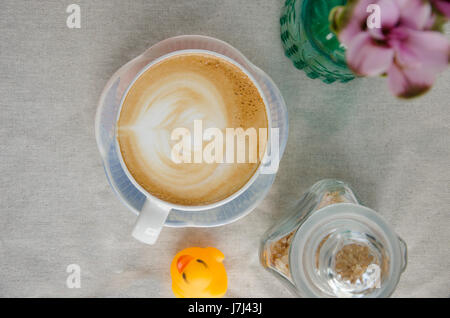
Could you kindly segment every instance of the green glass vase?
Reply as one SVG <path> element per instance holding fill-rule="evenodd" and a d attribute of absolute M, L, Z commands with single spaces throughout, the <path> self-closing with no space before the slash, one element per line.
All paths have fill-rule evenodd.
<path fill-rule="evenodd" d="M 347 66 L 345 58 L 345 48 L 339 41 L 336 35 L 331 31 L 330 27 L 329 16 L 332 9 L 337 6 L 345 5 L 348 0 L 286 0 L 280 20 L 281 28 L 281 37 L 285 54 L 293 63 L 296 68 L 304 70 L 309 78 L 320 78 L 324 83 L 332 83 L 336 81 L 343 82 L 347 82 L 355 78 L 355 75 L 351 72 Z"/>

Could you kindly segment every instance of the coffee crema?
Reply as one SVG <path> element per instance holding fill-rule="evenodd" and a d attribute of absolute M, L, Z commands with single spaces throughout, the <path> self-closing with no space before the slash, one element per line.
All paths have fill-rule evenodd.
<path fill-rule="evenodd" d="M 264 102 L 257 88 L 252 81 L 240 68 L 224 59 L 208 53 L 181 53 L 162 60 L 149 68 L 133 84 L 125 97 L 117 125 L 117 136 L 123 160 L 133 178 L 148 192 L 164 201 L 176 204 L 191 206 L 198 206 L 210 204 L 223 200 L 239 190 L 249 181 L 258 168 L 261 157 L 254 163 L 175 163 L 171 157 L 172 147 L 178 142 L 171 139 L 171 133 L 177 128 L 186 128 L 193 132 L 194 120 L 202 120 L 204 130 L 210 127 L 218 128 L 225 133 L 226 128 L 240 128 L 268 129 L 268 121 Z M 258 149 L 258 153 L 262 152 L 266 149 Z"/>

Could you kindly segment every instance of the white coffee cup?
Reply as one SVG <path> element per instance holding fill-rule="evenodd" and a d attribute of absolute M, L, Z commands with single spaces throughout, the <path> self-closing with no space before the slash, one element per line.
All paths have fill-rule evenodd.
<path fill-rule="evenodd" d="M 199 212 L 221 206 L 235 199 L 249 188 L 257 178 L 263 168 L 271 164 L 267 154 L 271 152 L 272 147 L 271 142 L 272 136 L 270 112 L 266 98 L 258 83 L 252 75 L 242 66 L 230 58 L 221 54 L 212 51 L 200 49 L 183 50 L 175 51 L 157 58 L 142 69 L 132 81 L 123 95 L 120 103 L 120 107 L 117 115 L 116 126 L 119 119 L 122 106 L 125 99 L 130 89 L 141 75 L 154 65 L 165 59 L 184 53 L 199 53 L 209 54 L 224 60 L 236 66 L 249 77 L 257 89 L 264 103 L 268 122 L 268 141 L 266 150 L 259 166 L 256 171 L 247 183 L 237 191 L 221 201 L 206 205 L 194 206 L 180 205 L 161 200 L 148 192 L 134 179 L 124 162 L 120 149 L 120 146 L 116 136 L 115 141 L 117 154 L 119 158 L 121 166 L 128 178 L 135 187 L 145 195 L 147 199 L 138 217 L 132 233 L 133 237 L 142 242 L 148 244 L 154 244 L 158 237 L 170 211 L 174 209 L 186 211 L 197 211 Z M 278 142 L 274 145 L 278 147 Z"/>

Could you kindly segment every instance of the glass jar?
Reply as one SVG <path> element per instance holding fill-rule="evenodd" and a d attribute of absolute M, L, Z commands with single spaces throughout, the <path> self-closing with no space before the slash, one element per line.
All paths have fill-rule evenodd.
<path fill-rule="evenodd" d="M 286 284 L 296 295 L 306 297 L 387 297 L 392 294 L 407 263 L 407 248 L 405 243 L 392 229 L 377 212 L 361 205 L 349 186 L 341 181 L 327 179 L 314 184 L 294 206 L 293 210 L 277 224 L 267 231 L 262 240 L 260 250 L 260 260 L 263 266 Z"/>
<path fill-rule="evenodd" d="M 339 41 L 336 35 L 331 31 L 330 27 L 329 16 L 332 9 L 337 6 L 345 5 L 348 0 L 286 0 L 284 8 L 280 19 L 282 44 L 286 55 L 298 69 L 303 69 L 310 78 L 319 78 L 326 83 L 331 83 L 336 81 L 347 82 L 355 78 L 355 75 L 351 72 L 347 66 L 345 56 L 345 48 Z"/>

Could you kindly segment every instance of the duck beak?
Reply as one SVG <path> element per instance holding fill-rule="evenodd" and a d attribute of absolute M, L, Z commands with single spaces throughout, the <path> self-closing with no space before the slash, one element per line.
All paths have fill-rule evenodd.
<path fill-rule="evenodd" d="M 179 273 L 182 273 L 184 269 L 189 263 L 190 261 L 194 259 L 192 256 L 188 255 L 183 255 L 179 257 L 177 261 L 177 268 Z"/>

